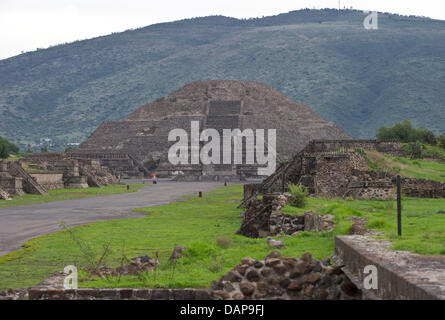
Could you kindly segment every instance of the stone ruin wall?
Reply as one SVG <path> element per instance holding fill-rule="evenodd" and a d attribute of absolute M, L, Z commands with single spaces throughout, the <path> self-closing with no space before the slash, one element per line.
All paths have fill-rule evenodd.
<path fill-rule="evenodd" d="M 401 179 L 402 190 L 403 194 L 408 197 L 427 198 L 445 198 L 445 183 L 422 179 L 406 178 Z"/>
<path fill-rule="evenodd" d="M 211 288 L 197 289 L 192 288 L 182 289 L 136 289 L 128 288 L 94 289 L 90 288 L 66 289 L 41 286 L 28 288 L 29 300 L 358 300 L 362 299 L 362 293 L 348 278 L 343 272 L 340 267 L 331 265 L 330 259 L 316 260 L 308 253 L 303 254 L 300 259 L 284 257 L 277 251 L 273 251 L 262 260 L 256 260 L 249 257 L 243 258 L 240 263 L 217 281 L 213 281 Z M 5 296 L 6 300 L 13 300 L 12 296 Z M 0 301 L 3 296 L 0 293 Z"/>
<path fill-rule="evenodd" d="M 329 259 L 321 261 L 312 258 L 311 254 L 305 252 L 300 259 L 283 257 L 279 251 L 273 251 L 262 260 L 255 260 L 249 257 L 242 259 L 241 264 L 236 266 L 218 281 L 213 282 L 212 286 L 214 299 L 221 300 L 360 300 L 362 295 L 360 290 L 344 275 L 341 269 L 330 265 Z"/>
<path fill-rule="evenodd" d="M 363 291 L 365 299 L 384 300 L 445 300 L 445 288 L 443 275 L 445 271 L 445 261 L 443 256 L 432 256 L 415 254 L 407 251 L 397 251 L 391 250 L 391 242 L 378 240 L 377 242 L 375 238 L 359 235 L 350 236 L 335 236 L 335 250 L 332 260 L 338 265 L 345 266 L 341 269 L 356 286 Z M 365 267 L 371 265 L 377 268 L 377 278 L 378 284 L 377 289 L 363 289 L 363 284 L 367 275 L 364 271 Z"/>
<path fill-rule="evenodd" d="M 35 179 L 37 183 L 43 186 L 46 190 L 63 189 L 64 189 L 63 174 L 56 171 L 54 172 L 40 172 L 36 171 L 38 172 L 30 172 L 30 175 Z"/>
<path fill-rule="evenodd" d="M 25 193 L 23 187 L 23 179 L 19 177 L 13 177 L 9 172 L 9 167 L 7 161 L 3 160 L 4 161 L 0 161 L 0 185 L 2 195 L 0 195 L 0 199 L 10 199 L 12 195 L 22 195 Z"/>
<path fill-rule="evenodd" d="M 362 150 L 377 150 L 382 153 L 400 156 L 403 151 L 401 142 L 382 142 L 371 140 L 349 140 L 345 141 L 333 140 L 331 141 L 312 141 L 303 151 L 298 154 L 288 163 L 280 166 L 273 175 L 269 177 L 259 186 L 247 186 L 246 196 L 255 189 L 260 193 L 280 192 L 283 188 L 282 180 L 283 172 L 285 172 L 285 183 L 301 184 L 308 188 L 309 194 L 328 197 L 347 197 L 371 199 L 390 199 L 396 197 L 395 182 L 395 177 L 389 173 L 377 171 L 368 170 L 366 160 L 361 154 Z M 427 180 L 411 179 L 402 179 L 402 188 L 405 195 L 411 197 L 422 197 L 435 198 L 444 197 L 445 184 Z M 288 189 L 285 184 L 284 190 Z"/>
<path fill-rule="evenodd" d="M 376 150 L 381 153 L 396 156 L 403 156 L 403 144 L 398 141 L 389 141 L 367 140 L 314 140 L 309 143 L 305 150 L 306 153 L 334 152 L 339 152 L 352 151 L 360 149 L 367 150 Z"/>
<path fill-rule="evenodd" d="M 281 209 L 288 204 L 290 198 L 290 194 L 264 194 L 262 200 L 257 199 L 253 199 L 249 201 L 244 211 L 241 215 L 243 221 L 239 230 L 237 233 L 247 237 L 256 238 L 261 238 L 271 236 L 281 236 L 281 234 L 290 235 L 296 235 L 304 231 L 312 232 L 315 231 L 319 232 L 330 231 L 334 228 L 333 216 L 329 215 L 319 215 L 314 212 L 310 211 L 301 214 L 291 215 L 281 212 Z"/>
<path fill-rule="evenodd" d="M 110 184 L 117 183 L 117 179 L 106 167 L 102 166 L 98 159 L 73 158 L 71 154 L 63 153 L 44 153 L 40 154 L 32 154 L 19 162 L 44 170 L 30 173 L 44 184 L 48 184 L 50 189 L 63 188 L 85 188 L 89 186 L 100 187 Z M 62 181 L 56 179 L 62 174 Z"/>
<path fill-rule="evenodd" d="M 0 162 L 0 187 L 2 190 L 2 195 L 0 199 L 9 199 L 11 195 L 21 195 L 27 193 L 47 195 L 47 190 L 67 188 L 86 188 L 89 186 L 101 187 L 105 185 L 117 183 L 116 177 L 111 174 L 106 167 L 100 165 L 100 161 L 92 159 L 72 159 L 64 153 L 44 153 L 40 154 L 32 154 L 16 162 L 10 162 L 4 161 Z M 23 167 L 25 165 L 33 169 L 27 172 Z"/>

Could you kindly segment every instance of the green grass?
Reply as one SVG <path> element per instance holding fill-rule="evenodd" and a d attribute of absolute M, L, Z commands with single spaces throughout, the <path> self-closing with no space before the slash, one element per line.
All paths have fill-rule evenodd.
<path fill-rule="evenodd" d="M 8 201 L 0 200 L 0 208 L 5 207 L 16 206 L 49 202 L 60 200 L 64 200 L 97 196 L 117 194 L 132 192 L 136 192 L 148 184 L 131 184 L 130 190 L 128 192 L 125 185 L 113 184 L 115 185 L 108 185 L 101 188 L 94 187 L 84 188 L 64 189 L 50 190 L 48 191 L 49 195 L 45 196 L 32 194 L 27 194 L 20 196 L 14 196 L 13 200 Z"/>
<path fill-rule="evenodd" d="M 241 258 L 249 256 L 255 259 L 263 259 L 271 250 L 266 243 L 266 239 L 252 239 L 234 234 L 242 223 L 238 216 L 241 211 L 233 201 L 242 198 L 242 186 L 231 186 L 204 194 L 203 198 L 190 197 L 186 200 L 163 206 L 138 209 L 148 213 L 146 217 L 141 218 L 107 221 L 76 227 L 72 229 L 77 238 L 90 247 L 98 257 L 102 253 L 104 245 L 110 244 L 111 250 L 108 262 L 112 266 L 118 266 L 123 251 L 128 258 L 144 254 L 154 257 L 157 250 L 161 265 L 156 273 L 145 274 L 141 277 L 131 276 L 122 277 L 119 282 L 117 278 L 103 279 L 95 278 L 81 271 L 79 286 L 84 287 L 205 287 L 239 263 Z M 308 210 L 319 210 L 319 213 L 335 215 L 336 228 L 331 232 L 321 233 L 304 232 L 294 237 L 284 237 L 287 248 L 280 251 L 286 256 L 300 256 L 305 252 L 310 252 L 318 259 L 332 255 L 334 247 L 334 235 L 347 234 L 352 222 L 343 219 L 353 215 L 369 218 L 369 225 L 386 234 L 382 238 L 391 240 L 394 249 L 434 255 L 445 254 L 445 215 L 435 213 L 445 208 L 445 199 L 404 199 L 403 204 L 403 237 L 398 239 L 396 235 L 396 214 L 394 201 L 325 199 L 309 198 L 307 206 L 303 209 L 287 207 L 283 211 L 293 214 L 298 214 Z M 80 267 L 87 265 L 77 245 L 72 240 L 68 232 L 62 231 L 57 233 L 33 239 L 26 244 L 24 249 L 9 254 L 0 258 L 0 290 L 10 287 L 16 288 L 34 285 L 70 263 Z M 174 245 L 182 245 L 188 249 L 184 258 L 179 259 L 174 272 L 168 260 Z M 218 245 L 222 237 L 232 240 L 229 245 Z"/>
<path fill-rule="evenodd" d="M 441 162 L 445 163 L 445 148 L 437 146 L 424 145 L 425 147 L 423 151 L 423 156 L 426 158 L 430 158 L 437 159 Z"/>
<path fill-rule="evenodd" d="M 436 162 L 419 159 L 414 160 L 402 157 L 395 157 L 383 154 L 373 151 L 366 151 L 366 155 L 369 168 L 373 170 L 382 170 L 387 171 L 393 174 L 400 174 L 401 176 L 414 178 L 425 179 L 442 182 L 445 182 L 445 163 Z"/>

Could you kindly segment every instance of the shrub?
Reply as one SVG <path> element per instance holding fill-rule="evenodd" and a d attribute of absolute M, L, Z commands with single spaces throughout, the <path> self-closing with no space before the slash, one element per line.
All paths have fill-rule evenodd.
<path fill-rule="evenodd" d="M 290 205 L 294 207 L 300 208 L 304 208 L 306 205 L 306 198 L 308 194 L 308 192 L 307 188 L 306 188 L 301 185 L 297 185 L 290 183 L 289 182 L 288 186 L 291 196 L 290 201 Z"/>
<path fill-rule="evenodd" d="M 423 143 L 431 145 L 435 145 L 437 142 L 436 138 L 433 132 L 425 128 L 421 128 L 423 127 L 419 128 L 416 131 L 417 140 Z"/>
<path fill-rule="evenodd" d="M 219 237 L 216 239 L 216 243 L 221 247 L 224 248 L 228 248 L 232 246 L 232 240 L 230 238 L 226 237 Z"/>
<path fill-rule="evenodd" d="M 423 158 L 423 154 L 422 151 L 423 147 L 421 143 L 417 142 L 413 142 L 406 144 L 403 148 L 403 150 L 404 154 L 412 159 L 418 159 Z"/>
<path fill-rule="evenodd" d="M 10 153 L 15 154 L 16 154 L 20 151 L 18 147 L 16 145 L 1 137 L 0 138 L 0 159 L 4 158 L 8 158 Z"/>
<path fill-rule="evenodd" d="M 416 141 L 416 129 L 412 125 L 411 121 L 407 120 L 396 124 L 392 127 L 387 128 L 389 127 L 381 126 L 376 136 L 378 140 L 396 140 L 404 142 L 411 142 Z"/>
<path fill-rule="evenodd" d="M 4 159 L 8 158 L 9 154 L 9 149 L 7 145 L 5 144 L 0 143 L 0 159 Z"/>
<path fill-rule="evenodd" d="M 432 145 L 436 145 L 436 138 L 433 132 L 427 129 L 422 127 L 418 128 L 414 128 L 410 120 L 406 120 L 396 124 L 392 127 L 386 127 L 384 126 L 380 127 L 378 132 L 376 136 L 378 140 L 395 140 L 407 143 L 410 142 L 414 142 L 418 141 L 424 143 Z"/>
<path fill-rule="evenodd" d="M 224 264 L 221 258 L 221 256 L 219 256 L 214 260 L 207 266 L 208 270 L 209 270 L 214 273 L 218 273 L 222 271 L 224 268 Z"/>
<path fill-rule="evenodd" d="M 445 149 L 445 133 L 442 133 L 444 134 L 440 135 L 437 139 L 440 147 L 441 147 Z"/>

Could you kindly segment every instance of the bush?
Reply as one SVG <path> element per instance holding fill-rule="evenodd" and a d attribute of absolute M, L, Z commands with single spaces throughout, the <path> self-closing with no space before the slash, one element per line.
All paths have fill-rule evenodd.
<path fill-rule="evenodd" d="M 0 143 L 0 159 L 7 159 L 5 158 L 9 157 L 9 149 L 7 145 L 3 143 Z"/>
<path fill-rule="evenodd" d="M 445 149 L 445 133 L 442 133 L 444 134 L 440 135 L 437 139 L 440 147 L 441 147 Z"/>
<path fill-rule="evenodd" d="M 307 188 L 306 188 L 301 185 L 297 185 L 289 183 L 288 186 L 291 196 L 290 201 L 290 205 L 294 207 L 301 208 L 305 208 L 306 204 L 308 192 Z"/>
<path fill-rule="evenodd" d="M 437 142 L 436 138 L 433 132 L 425 128 L 418 128 L 416 131 L 416 135 L 417 141 L 419 141 L 423 143 L 431 145 L 435 145 Z"/>
<path fill-rule="evenodd" d="M 10 153 L 16 154 L 20 151 L 18 147 L 16 145 L 1 137 L 0 138 L 0 159 L 3 159 L 8 158 Z"/>
<path fill-rule="evenodd" d="M 216 243 L 221 247 L 224 248 L 228 248 L 232 246 L 232 240 L 230 238 L 226 237 L 219 237 L 216 239 Z"/>
<path fill-rule="evenodd" d="M 421 143 L 417 142 L 413 142 L 409 143 L 403 147 L 403 151 L 406 156 L 411 158 L 412 159 L 419 159 L 423 158 L 423 152 L 422 154 L 423 147 Z"/>
<path fill-rule="evenodd" d="M 436 145 L 436 138 L 433 132 L 427 129 L 422 127 L 418 128 L 414 128 L 410 120 L 406 120 L 396 124 L 392 127 L 381 126 L 376 136 L 378 140 L 395 140 L 407 143 L 410 142 L 420 142 L 432 145 Z"/>

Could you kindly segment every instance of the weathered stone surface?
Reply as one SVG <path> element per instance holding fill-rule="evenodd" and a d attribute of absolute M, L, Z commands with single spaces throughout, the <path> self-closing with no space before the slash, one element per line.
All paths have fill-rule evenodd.
<path fill-rule="evenodd" d="M 272 251 L 271 253 L 266 256 L 266 260 L 272 258 L 278 258 L 282 257 L 282 254 L 278 251 Z"/>
<path fill-rule="evenodd" d="M 413 300 L 428 300 L 445 299 L 445 288 L 443 275 L 445 274 L 445 260 L 440 256 L 425 256 L 404 251 L 399 251 L 389 250 L 391 243 L 387 241 L 378 241 L 367 236 L 355 235 L 349 236 L 337 236 L 335 239 L 335 256 L 333 257 L 337 263 L 344 266 L 343 270 L 356 279 L 354 283 L 362 284 L 366 274 L 363 273 L 365 266 L 370 265 L 376 266 L 378 273 L 378 290 L 363 290 L 363 293 L 369 298 Z M 346 294 L 356 296 L 353 286 L 350 283 L 344 282 L 341 287 L 342 291 Z M 339 279 L 342 274 L 338 275 Z"/>
<path fill-rule="evenodd" d="M 259 280 L 260 278 L 258 271 L 251 269 L 247 272 L 247 273 L 245 277 L 250 281 L 255 282 Z"/>
<path fill-rule="evenodd" d="M 333 123 L 326 122 L 304 104 L 294 102 L 271 88 L 255 82 L 230 80 L 214 80 L 210 81 L 200 81 L 191 83 L 165 97 L 139 108 L 122 121 L 105 122 L 76 150 L 72 150 L 72 154 L 85 157 L 94 157 L 103 160 L 111 152 L 131 156 L 140 163 L 154 163 L 156 172 L 168 175 L 172 175 L 181 171 L 183 176 L 197 177 L 217 177 L 222 178 L 228 176 L 257 176 L 257 166 L 248 165 L 172 166 L 168 161 L 168 151 L 173 142 L 168 142 L 168 134 L 171 129 L 180 128 L 190 133 L 190 121 L 199 121 L 201 130 L 210 128 L 218 130 L 227 129 L 262 129 L 275 128 L 277 135 L 277 153 L 281 159 L 285 159 L 303 148 L 311 139 L 327 139 L 333 137 L 339 139 L 351 139 L 349 135 Z M 130 166 L 123 174 L 137 174 L 138 169 Z M 109 161 L 104 165 L 110 165 L 114 171 L 123 167 Z"/>
<path fill-rule="evenodd" d="M 242 264 L 253 265 L 255 262 L 255 260 L 249 257 L 245 257 L 247 258 L 244 258 L 241 260 Z"/>
<path fill-rule="evenodd" d="M 240 284 L 240 289 L 243 295 L 246 296 L 251 296 L 253 293 L 255 289 L 255 286 L 252 284 L 248 282 L 243 282 L 241 283 Z"/>
<path fill-rule="evenodd" d="M 256 268 L 251 265 L 241 279 L 235 278 L 231 286 L 227 287 L 227 278 L 233 278 L 232 274 L 238 267 L 229 272 L 230 276 L 223 276 L 218 282 L 213 284 L 212 288 L 218 290 L 215 292 L 226 291 L 226 295 L 218 293 L 218 297 L 224 299 L 236 299 L 233 297 L 242 297 L 246 299 L 319 299 L 324 300 L 343 299 L 360 299 L 359 295 L 350 296 L 346 294 L 354 290 L 344 274 L 335 274 L 332 267 L 322 267 L 321 262 L 315 259 L 308 253 L 303 255 L 304 260 L 293 258 L 289 258 L 283 257 L 275 252 L 268 255 L 266 260 L 262 261 L 262 267 Z M 341 290 L 342 285 L 346 291 Z M 313 270 L 314 266 L 319 271 Z"/>
<path fill-rule="evenodd" d="M 314 212 L 309 211 L 302 215 L 299 214 L 295 215 L 284 214 L 280 211 L 274 211 L 279 210 L 288 202 L 290 195 L 286 194 L 269 194 L 264 196 L 266 200 L 253 199 L 249 201 L 243 214 L 243 222 L 238 233 L 246 236 L 255 238 L 268 236 L 267 244 L 271 247 L 280 248 L 286 246 L 283 241 L 271 238 L 270 236 L 281 237 L 282 234 L 293 235 L 303 231 L 330 231 L 334 228 L 333 215 L 319 215 Z"/>
<path fill-rule="evenodd" d="M 368 169 L 367 161 L 362 152 L 366 151 L 377 151 L 387 154 L 403 156 L 403 148 L 400 142 L 365 140 L 321 140 L 311 142 L 284 165 L 278 168 L 275 173 L 266 179 L 260 184 L 253 187 L 246 187 L 250 191 L 244 193 L 252 197 L 256 194 L 268 194 L 281 191 L 283 173 L 286 172 L 286 183 L 300 184 L 308 189 L 310 194 L 326 197 L 333 197 L 375 199 L 392 199 L 396 198 L 395 187 L 395 176 L 383 171 L 373 171 Z M 445 183 L 420 179 L 402 178 L 402 188 L 405 195 L 410 197 L 431 198 L 445 198 Z M 274 223 L 273 232 L 280 232 Z"/>

